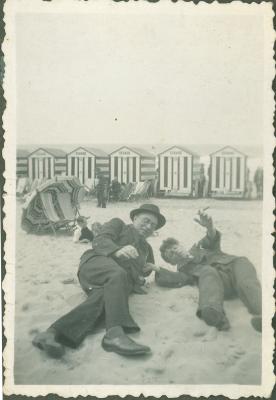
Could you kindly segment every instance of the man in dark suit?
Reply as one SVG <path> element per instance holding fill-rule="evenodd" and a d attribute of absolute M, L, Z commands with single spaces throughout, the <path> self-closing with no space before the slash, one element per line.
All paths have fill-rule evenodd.
<path fill-rule="evenodd" d="M 76 348 L 82 341 L 94 328 L 101 316 L 105 315 L 106 333 L 102 342 L 103 348 L 107 351 L 112 351 L 122 355 L 137 355 L 149 353 L 151 348 L 137 343 L 128 337 L 126 333 L 140 330 L 129 311 L 128 300 L 129 294 L 136 288 L 143 283 L 143 276 L 149 275 L 155 268 L 152 249 L 146 240 L 156 230 L 162 227 L 166 222 L 165 218 L 160 212 L 158 207 L 152 204 L 143 204 L 137 209 L 130 211 L 130 217 L 133 223 L 126 225 L 120 218 L 115 218 L 103 225 L 99 234 L 93 241 L 93 249 L 86 251 L 81 258 L 78 275 L 81 286 L 88 296 L 86 300 L 70 312 L 58 320 L 46 331 L 38 334 L 33 340 L 33 344 L 46 352 L 49 356 L 60 357 L 64 354 L 65 346 Z"/>
<path fill-rule="evenodd" d="M 177 265 L 177 272 L 172 272 L 162 268 L 155 274 L 155 278 L 158 285 L 169 287 L 179 287 L 190 284 L 197 284 L 199 288 L 199 303 L 197 315 L 205 321 L 209 325 L 217 327 L 220 331 L 229 329 L 230 325 L 223 308 L 223 300 L 238 296 L 245 305 L 250 313 L 254 315 L 251 321 L 252 325 L 256 330 L 261 331 L 262 323 L 261 315 L 262 311 L 262 304 L 261 287 L 257 277 L 255 269 L 251 262 L 245 257 L 240 257 L 227 254 L 221 251 L 220 244 L 221 234 L 216 229 L 213 224 L 212 218 L 203 212 L 199 211 L 199 218 L 194 220 L 208 230 L 206 236 L 197 243 L 187 252 L 181 244 L 175 238 L 170 238 L 164 241 L 160 248 L 161 255 L 165 261 L 173 265 Z"/>

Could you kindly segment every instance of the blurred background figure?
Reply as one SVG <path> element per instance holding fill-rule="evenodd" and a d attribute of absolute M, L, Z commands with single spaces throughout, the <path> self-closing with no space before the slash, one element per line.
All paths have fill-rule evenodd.
<path fill-rule="evenodd" d="M 112 179 L 110 190 L 111 188 L 111 193 L 110 193 L 112 200 L 117 201 L 115 202 L 119 201 L 119 199 L 121 191 L 121 186 L 120 182 L 119 182 L 117 177 L 114 177 L 113 181 Z"/>
<path fill-rule="evenodd" d="M 257 197 L 257 199 L 262 199 L 263 197 L 263 169 L 260 167 L 258 167 L 255 173 L 254 178 L 254 183 L 256 187 Z"/>
<path fill-rule="evenodd" d="M 205 196 L 206 189 L 205 188 L 206 179 L 204 170 L 204 166 L 202 163 L 201 165 L 194 183 L 194 197 L 199 198 L 201 198 Z"/>
<path fill-rule="evenodd" d="M 97 199 L 97 207 L 106 208 L 106 205 L 108 197 L 108 184 L 107 180 L 101 172 L 98 172 L 97 177 L 97 183 L 95 187 L 96 191 Z"/>

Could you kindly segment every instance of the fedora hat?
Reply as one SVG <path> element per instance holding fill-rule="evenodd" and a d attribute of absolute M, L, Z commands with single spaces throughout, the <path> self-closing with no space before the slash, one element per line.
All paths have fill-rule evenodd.
<path fill-rule="evenodd" d="M 156 216 L 158 220 L 158 223 L 156 229 L 159 229 L 165 225 L 166 221 L 165 217 L 160 213 L 159 207 L 153 204 L 142 204 L 139 208 L 135 209 L 133 209 L 130 213 L 130 217 L 133 222 L 134 217 L 139 214 L 143 212 L 150 213 Z"/>

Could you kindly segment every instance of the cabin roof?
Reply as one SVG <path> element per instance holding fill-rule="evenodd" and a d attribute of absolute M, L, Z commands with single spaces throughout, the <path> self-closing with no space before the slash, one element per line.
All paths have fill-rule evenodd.
<path fill-rule="evenodd" d="M 16 155 L 17 158 L 27 158 L 29 155 L 30 153 L 31 152 L 26 149 L 23 149 L 17 148 Z"/>
<path fill-rule="evenodd" d="M 232 146 L 225 146 L 221 148 L 220 148 L 215 151 L 209 154 L 212 155 L 213 155 L 226 149 L 230 149 L 243 155 L 246 156 L 246 154 L 240 150 Z"/>
<path fill-rule="evenodd" d="M 188 148 L 181 145 L 174 145 L 169 147 L 168 147 L 160 153 L 158 154 L 161 155 L 166 152 L 174 148 L 177 148 L 187 153 L 196 157 L 200 156 L 195 152 L 189 149 Z"/>
<path fill-rule="evenodd" d="M 136 147 L 130 146 L 122 146 L 111 152 L 110 155 L 116 152 L 125 148 L 130 150 L 143 157 L 150 157 L 154 158 L 155 156 L 155 155 L 151 153 L 146 150 L 135 146 Z"/>
<path fill-rule="evenodd" d="M 69 152 L 68 155 L 76 151 L 81 149 L 87 151 L 97 157 L 108 157 L 108 154 L 104 151 L 100 149 L 92 147 L 82 146 L 80 146 Z"/>
<path fill-rule="evenodd" d="M 54 157 L 66 157 L 66 153 L 62 150 L 60 149 L 44 147 L 40 147 L 28 155 L 31 155 L 41 150 L 46 152 L 53 156 Z"/>

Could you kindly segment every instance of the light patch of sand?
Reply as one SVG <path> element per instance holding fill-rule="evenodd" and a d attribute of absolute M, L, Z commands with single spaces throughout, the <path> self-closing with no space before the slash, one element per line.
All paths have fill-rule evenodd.
<path fill-rule="evenodd" d="M 90 245 L 74 244 L 71 237 L 45 235 L 41 236 L 27 235 L 20 227 L 21 208 L 18 203 L 16 249 L 16 309 L 15 332 L 15 384 L 53 384 L 177 384 L 259 384 L 261 377 L 261 335 L 254 331 L 250 324 L 250 316 L 239 299 L 225 302 L 225 308 L 231 324 L 231 330 L 227 332 L 218 332 L 201 321 L 195 315 L 197 307 L 198 291 L 194 286 L 177 289 L 160 288 L 155 285 L 152 275 L 148 280 L 148 295 L 131 295 L 130 308 L 133 316 L 142 329 L 139 333 L 131 335 L 135 340 L 151 346 L 153 355 L 140 358 L 125 358 L 113 353 L 107 353 L 100 347 L 104 329 L 99 329 L 89 336 L 77 350 L 68 349 L 63 359 L 55 360 L 47 358 L 45 354 L 32 346 L 31 341 L 36 332 L 44 330 L 56 319 L 67 312 L 82 301 L 85 297 L 79 286 L 76 274 L 80 256 Z M 149 240 L 154 250 L 157 264 L 164 265 L 158 250 L 162 240 L 170 236 L 178 238 L 189 246 L 200 239 L 204 233 L 201 227 L 192 221 L 198 208 L 210 206 L 210 212 L 218 228 L 223 233 L 222 244 L 223 250 L 229 253 L 246 256 L 255 264 L 259 277 L 261 269 L 261 222 L 262 202 L 223 201 L 206 199 L 198 200 L 170 199 L 153 199 L 167 218 L 167 224 L 157 235 Z M 96 208 L 94 200 L 81 204 L 81 215 L 91 216 L 91 222 L 98 221 L 102 223 L 115 216 L 129 222 L 129 211 L 140 204 L 134 203 L 109 204 L 107 209 Z"/>

